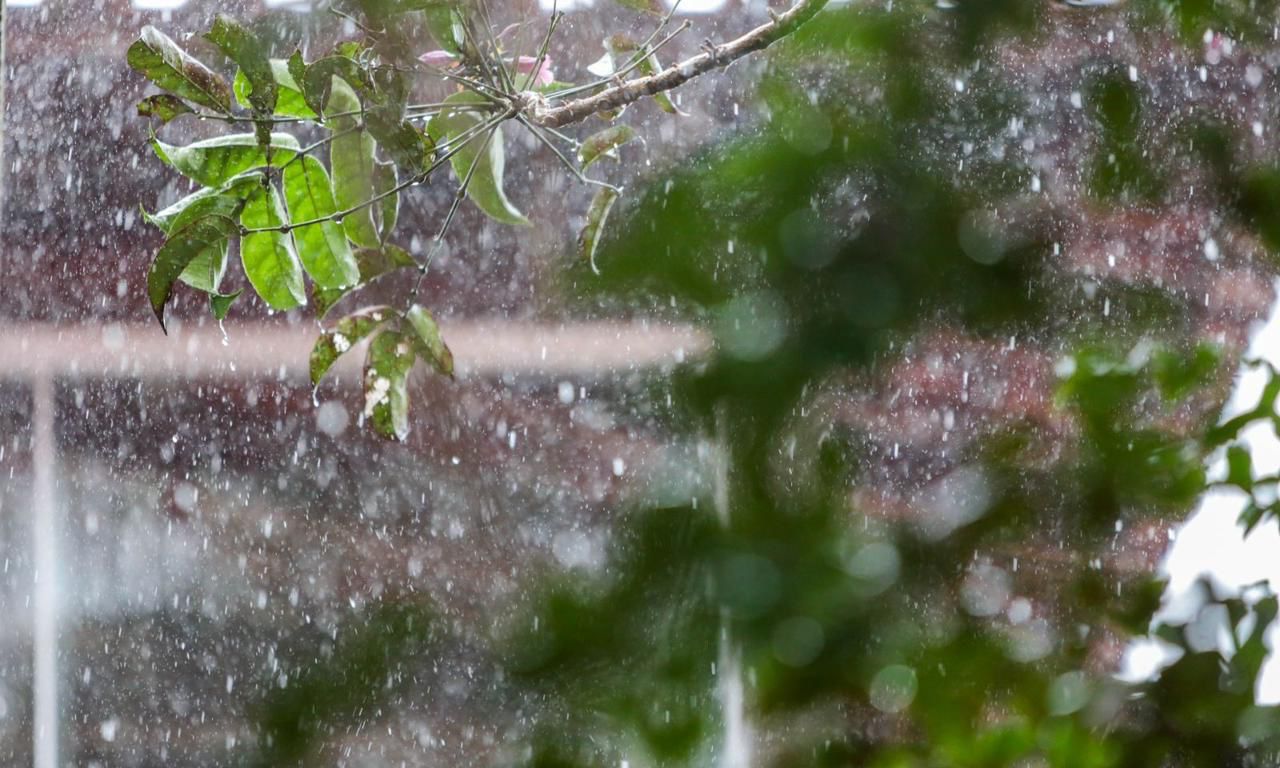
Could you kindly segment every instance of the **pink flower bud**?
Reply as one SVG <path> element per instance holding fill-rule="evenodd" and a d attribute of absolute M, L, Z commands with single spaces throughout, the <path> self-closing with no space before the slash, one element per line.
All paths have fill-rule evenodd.
<path fill-rule="evenodd" d="M 537 72 L 532 79 L 532 82 L 538 85 L 550 85 L 554 80 L 554 75 L 551 69 L 552 62 L 549 57 L 542 61 L 541 65 Z M 518 72 L 525 74 L 531 73 L 538 61 L 536 58 L 528 56 L 519 56 L 516 63 L 516 68 Z"/>
<path fill-rule="evenodd" d="M 429 66 L 440 68 L 448 68 L 454 66 L 457 62 L 457 57 L 453 54 L 444 50 L 433 50 L 419 56 L 419 61 Z"/>

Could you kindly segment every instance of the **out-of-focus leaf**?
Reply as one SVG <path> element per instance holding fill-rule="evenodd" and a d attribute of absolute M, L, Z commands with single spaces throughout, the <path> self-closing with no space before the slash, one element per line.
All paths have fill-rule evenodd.
<path fill-rule="evenodd" d="M 531 224 L 510 201 L 503 190 L 503 182 L 505 157 L 501 129 L 494 127 L 492 138 L 487 141 L 483 135 L 478 136 L 450 158 L 452 167 L 459 182 L 471 175 L 466 195 L 483 211 L 495 220 L 516 225 Z M 434 117 L 427 127 L 432 140 L 439 144 L 459 136 L 482 122 L 483 117 L 472 111 L 446 110 Z M 483 97 L 467 92 L 452 94 L 446 103 L 462 105 L 485 103 Z"/>
<path fill-rule="evenodd" d="M 639 45 L 632 39 L 624 35 L 618 34 L 606 38 L 605 47 L 612 58 L 614 70 L 622 70 L 639 50 Z M 662 67 L 656 55 L 650 54 L 642 59 L 636 67 L 635 72 L 642 76 L 648 76 L 661 71 Z M 654 95 L 654 100 L 663 111 L 673 114 L 685 114 L 676 107 L 665 92 L 661 92 Z"/>
<path fill-rule="evenodd" d="M 245 233 L 241 239 L 241 257 L 245 273 L 257 294 L 273 309 L 285 310 L 306 304 L 302 269 L 291 238 L 282 231 L 273 231 Z M 288 217 L 279 194 L 274 187 L 260 187 L 247 200 L 241 214 L 241 225 L 249 229 L 279 227 Z"/>
<path fill-rule="evenodd" d="M 225 55 L 239 66 L 240 71 L 237 77 L 247 80 L 248 90 L 246 95 L 255 115 L 268 116 L 275 112 L 277 100 L 277 84 L 267 52 L 267 48 L 255 34 L 238 22 L 219 13 L 205 38 L 218 47 Z"/>
<path fill-rule="evenodd" d="M 409 338 L 397 331 L 383 330 L 371 341 L 366 361 L 364 380 L 365 402 L 364 415 L 369 419 L 376 432 L 389 439 L 404 440 L 409 433 L 407 379 L 415 359 L 414 347 Z"/>
<path fill-rule="evenodd" d="M 260 146 L 254 134 L 244 133 L 228 135 L 201 141 L 185 146 L 173 146 L 153 138 L 152 143 L 158 157 L 184 175 L 208 187 L 216 187 L 247 170 L 267 165 L 267 148 Z M 273 133 L 270 145 L 271 165 L 278 167 L 289 161 L 300 148 L 295 136 L 285 133 Z"/>
<path fill-rule="evenodd" d="M 587 138 L 579 148 L 578 157 L 583 170 L 602 157 L 616 157 L 615 149 L 639 136 L 631 126 L 623 124 L 611 127 L 598 132 Z"/>
<path fill-rule="evenodd" d="M 231 108 L 231 90 L 224 80 L 184 51 L 171 39 L 149 24 L 141 30 L 140 38 L 131 45 L 127 53 L 127 61 L 130 67 L 142 74 L 161 88 L 191 102 L 211 108 L 221 113 L 229 113 Z"/>
<path fill-rule="evenodd" d="M 413 332 L 409 335 L 417 355 L 434 367 L 437 372 L 452 377 L 454 368 L 453 355 L 444 340 L 433 316 L 424 308 L 416 304 L 405 313 Z"/>
<path fill-rule="evenodd" d="M 313 386 L 318 386 L 324 376 L 340 357 L 383 324 L 394 312 L 387 306 L 379 305 L 363 308 L 344 317 L 330 330 L 323 332 L 314 344 L 310 359 L 310 376 Z"/>
<path fill-rule="evenodd" d="M 427 166 L 434 144 L 429 138 L 411 123 L 398 117 L 390 118 L 381 110 L 367 112 L 365 124 L 370 134 L 397 166 L 403 169 L 410 175 L 420 174 Z M 394 114 L 400 114 L 397 109 Z"/>
<path fill-rule="evenodd" d="M 360 279 L 356 261 L 341 225 L 332 220 L 301 226 L 296 224 L 334 215 L 337 210 L 329 177 L 322 164 L 312 156 L 305 156 L 285 168 L 283 176 L 285 198 L 290 219 L 295 225 L 291 231 L 303 266 L 318 286 L 324 288 L 340 288 L 354 285 Z"/>
<path fill-rule="evenodd" d="M 191 114 L 195 111 L 185 102 L 178 97 L 168 94 L 157 94 L 145 98 L 137 104 L 137 115 L 142 116 L 149 116 L 159 118 L 162 124 L 166 124 L 172 120 L 184 114 Z"/>
<path fill-rule="evenodd" d="M 386 194 L 373 210 L 377 223 L 380 242 L 384 244 L 393 232 L 397 221 L 400 197 L 399 193 L 387 194 L 397 186 L 398 182 L 395 166 L 390 164 L 376 163 L 374 170 L 374 196 Z"/>
<path fill-rule="evenodd" d="M 211 311 L 215 318 L 220 321 L 225 319 L 232 305 L 239 296 L 243 293 L 243 289 L 239 289 L 229 294 L 223 294 L 214 292 L 210 294 L 210 303 Z"/>
<path fill-rule="evenodd" d="M 149 270 L 147 278 L 147 288 L 151 306 L 163 330 L 164 326 L 163 310 L 172 293 L 173 285 L 192 261 L 207 249 L 229 239 L 237 229 L 234 221 L 226 217 L 213 215 L 197 220 L 172 235 L 160 249 Z"/>
<path fill-rule="evenodd" d="M 372 89 L 367 76 L 355 60 L 345 56 L 328 56 L 306 66 L 304 78 L 301 84 L 306 104 L 315 114 L 324 114 L 327 119 L 343 113 L 358 112 L 362 107 L 352 88 L 354 85 L 362 90 Z M 334 95 L 334 87 L 336 83 L 344 83 L 350 93 L 349 98 L 346 93 L 339 94 L 343 100 L 342 106 L 330 106 L 329 101 Z M 293 66 L 296 81 L 297 64 Z"/>
<path fill-rule="evenodd" d="M 1227 451 L 1227 461 L 1228 471 L 1227 482 L 1246 491 L 1252 490 L 1253 484 L 1253 477 L 1252 458 L 1250 452 L 1245 446 L 1236 444 L 1229 447 Z"/>
<path fill-rule="evenodd" d="M 358 128 L 358 119 L 353 116 L 326 118 L 326 125 L 337 135 L 330 145 L 330 163 L 336 206 L 343 211 L 359 207 L 344 218 L 343 227 L 348 238 L 359 247 L 376 248 L 382 243 L 374 220 L 372 206 L 365 204 L 374 197 L 375 142 L 363 128 Z M 343 79 L 333 78 L 327 114 L 340 115 L 360 109 L 360 103 L 353 89 Z"/>
<path fill-rule="evenodd" d="M 270 59 L 270 65 L 276 85 L 277 97 L 274 114 L 278 116 L 311 119 L 316 118 L 316 114 L 307 104 L 301 90 L 291 69 L 292 60 Z M 244 107 L 252 106 L 249 100 L 249 82 L 243 69 L 238 70 L 232 86 L 237 100 Z M 295 51 L 294 55 L 300 63 L 301 55 Z"/>
<path fill-rule="evenodd" d="M 593 273 L 600 274 L 595 262 L 595 256 L 601 235 L 609 214 L 619 195 L 618 191 L 612 188 L 602 187 L 597 191 L 588 210 L 586 223 L 579 235 L 578 246 L 580 254 L 590 265 Z"/>

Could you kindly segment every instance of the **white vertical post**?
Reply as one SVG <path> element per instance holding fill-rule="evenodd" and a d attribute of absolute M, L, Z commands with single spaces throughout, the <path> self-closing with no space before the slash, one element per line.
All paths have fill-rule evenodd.
<path fill-rule="evenodd" d="M 46 370 L 37 370 L 32 379 L 32 415 L 31 419 L 33 480 L 31 509 L 34 546 L 34 578 L 33 699 L 33 736 L 34 768 L 57 768 L 59 740 L 58 707 L 58 546 L 61 529 L 55 494 L 56 433 L 55 428 L 55 388 L 52 374 Z"/>
<path fill-rule="evenodd" d="M 726 611 L 722 610 L 718 651 L 719 694 L 722 711 L 724 734 L 719 768 L 749 768 L 751 763 L 751 734 L 745 711 L 745 701 L 740 652 L 730 636 L 730 621 Z M 712 447 L 715 474 L 713 491 L 715 507 L 722 525 L 728 527 L 730 520 L 730 492 L 728 436 L 725 416 L 722 411 L 717 417 L 716 439 Z"/>

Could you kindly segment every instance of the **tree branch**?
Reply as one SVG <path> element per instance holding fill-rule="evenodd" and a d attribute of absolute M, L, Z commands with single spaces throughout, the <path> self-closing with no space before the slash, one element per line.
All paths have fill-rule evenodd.
<path fill-rule="evenodd" d="M 761 50 L 790 34 L 814 16 L 827 4 L 827 0 L 800 0 L 786 12 L 774 16 L 772 20 L 727 43 L 717 45 L 709 44 L 705 52 L 675 64 L 656 74 L 624 82 L 591 96 L 569 102 L 556 107 L 531 110 L 525 114 L 532 122 L 542 127 L 555 128 L 579 122 L 594 114 L 620 108 L 643 98 L 673 89 L 707 72 L 724 67 L 750 53 Z"/>

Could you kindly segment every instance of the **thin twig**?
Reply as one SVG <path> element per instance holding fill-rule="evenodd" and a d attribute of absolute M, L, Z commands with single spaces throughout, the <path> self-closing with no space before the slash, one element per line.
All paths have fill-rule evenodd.
<path fill-rule="evenodd" d="M 620 194 L 621 189 L 605 182 L 589 178 L 548 139 L 544 136 L 537 126 L 532 123 L 522 115 L 517 115 L 516 119 L 524 125 L 545 145 L 552 150 L 557 157 L 578 179 L 584 183 L 609 189 Z"/>
<path fill-rule="evenodd" d="M 611 111 L 646 97 L 671 90 L 707 72 L 724 67 L 750 53 L 761 50 L 790 34 L 814 16 L 826 5 L 828 0 L 799 0 L 796 4 L 770 21 L 727 43 L 715 46 L 713 51 L 705 52 L 673 65 L 656 74 L 620 83 L 601 92 L 529 115 L 533 122 L 543 127 L 559 127 L 581 121 L 594 114 Z"/>
<path fill-rule="evenodd" d="M 548 100 L 554 100 L 596 88 L 604 86 L 612 82 L 617 83 L 623 77 L 631 72 L 645 62 L 659 50 L 693 25 L 686 19 L 683 23 L 649 50 L 644 51 L 645 55 L 628 63 L 625 67 L 605 78 L 601 78 L 595 81 L 548 94 Z"/>
<path fill-rule="evenodd" d="M 368 35 L 375 38 L 381 38 L 381 33 L 375 31 L 370 28 L 351 15 L 336 8 L 330 7 L 330 12 L 344 19 L 349 21 Z"/>
<path fill-rule="evenodd" d="M 554 32 L 563 15 L 556 8 L 556 2 L 553 0 L 553 9 L 546 33 L 540 46 L 532 69 L 526 79 L 525 87 L 528 88 L 535 80 L 548 56 L 550 43 Z"/>
<path fill-rule="evenodd" d="M 434 237 L 432 246 L 423 262 L 418 267 L 418 276 L 408 298 L 409 303 L 413 302 L 417 295 L 423 280 L 431 264 L 443 241 L 444 236 L 453 220 L 462 200 L 465 196 L 475 172 L 483 156 L 497 131 L 497 126 L 492 130 L 488 132 L 479 151 L 469 167 L 465 177 L 461 179 L 450 206 L 441 226 Z"/>

